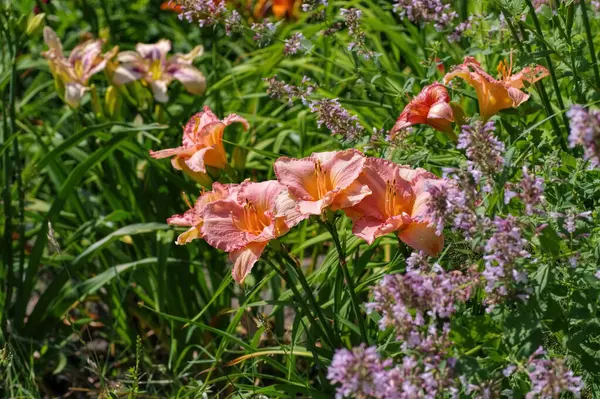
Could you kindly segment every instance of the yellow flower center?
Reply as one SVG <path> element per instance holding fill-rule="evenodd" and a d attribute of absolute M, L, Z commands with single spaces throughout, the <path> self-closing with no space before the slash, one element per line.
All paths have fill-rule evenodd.
<path fill-rule="evenodd" d="M 248 232 L 258 236 L 269 223 L 264 214 L 260 215 L 255 206 L 252 202 L 246 199 L 243 206 L 243 214 L 241 220 L 236 220 L 232 214 L 232 216 L 234 225 L 240 230 Z"/>
<path fill-rule="evenodd" d="M 150 67 L 150 73 L 153 80 L 158 80 L 161 78 L 162 74 L 162 64 L 160 59 L 158 59 L 152 61 Z"/>
<path fill-rule="evenodd" d="M 83 77 L 84 73 L 83 63 L 82 60 L 79 59 L 75 61 L 74 68 L 75 75 L 79 78 Z"/>

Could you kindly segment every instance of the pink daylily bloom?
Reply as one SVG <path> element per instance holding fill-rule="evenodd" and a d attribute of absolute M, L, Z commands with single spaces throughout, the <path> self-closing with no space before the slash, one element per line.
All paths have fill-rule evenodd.
<path fill-rule="evenodd" d="M 178 226 L 190 227 L 191 228 L 178 236 L 175 244 L 184 245 L 195 239 L 202 238 L 203 213 L 207 205 L 218 200 L 222 200 L 235 193 L 237 189 L 238 185 L 230 184 L 222 184 L 215 182 L 212 187 L 212 191 L 203 192 L 197 199 L 194 206 L 181 215 L 177 214 L 167 219 L 167 224 Z"/>
<path fill-rule="evenodd" d="M 439 83 L 435 83 L 427 86 L 415 97 L 410 102 L 403 110 L 390 132 L 392 139 L 400 131 L 417 124 L 426 124 L 436 129 L 448 134 L 453 134 L 452 127 L 452 122 L 454 122 L 454 116 L 452 107 L 450 103 L 450 97 L 446 87 Z"/>
<path fill-rule="evenodd" d="M 291 195 L 297 200 L 300 213 L 307 215 L 318 215 L 327 208 L 334 210 L 350 207 L 357 204 L 371 192 L 367 185 L 356 181 L 363 169 L 366 158 L 357 150 L 351 149 L 343 151 L 314 153 L 309 157 L 300 159 L 295 159 L 284 157 L 279 158 L 274 164 L 274 170 L 279 182 L 288 188 Z"/>
<path fill-rule="evenodd" d="M 367 185 L 373 193 L 353 207 L 345 210 L 348 216 L 354 219 L 353 234 L 365 240 L 370 244 L 378 237 L 395 232 L 401 240 L 411 247 L 431 256 L 437 255 L 443 247 L 444 239 L 442 235 L 438 236 L 435 227 L 430 227 L 430 222 L 427 218 L 427 207 L 430 194 L 427 189 L 432 185 L 443 184 L 442 180 L 422 169 L 413 169 L 380 158 L 367 158 L 363 172 L 357 180 Z"/>
<path fill-rule="evenodd" d="M 51 72 L 55 79 L 64 85 L 64 93 L 63 98 L 68 105 L 74 108 L 78 107 L 83 96 L 89 89 L 88 83 L 91 76 L 105 68 L 107 61 L 114 57 L 118 50 L 117 45 L 107 53 L 102 54 L 102 48 L 104 41 L 100 39 L 94 40 L 88 40 L 76 46 L 71 52 L 68 58 L 64 56 L 61 42 L 57 35 L 51 28 L 46 26 L 43 31 L 44 39 L 50 50 L 41 53 L 48 61 Z"/>
<path fill-rule="evenodd" d="M 171 49 L 171 41 L 163 39 L 154 44 L 146 44 L 138 43 L 135 51 L 125 51 L 118 54 L 117 58 L 120 64 L 116 69 L 113 78 L 115 85 L 121 85 L 141 79 L 151 87 L 155 99 L 159 102 L 168 102 L 167 87 L 174 80 L 180 81 L 188 92 L 195 94 L 202 94 L 206 87 L 206 80 L 203 74 L 192 65 L 193 60 L 202 54 L 204 48 L 200 45 L 195 47 L 190 53 L 184 54 L 177 53 L 170 57 L 166 57 Z"/>
<path fill-rule="evenodd" d="M 158 159 L 169 157 L 173 157 L 172 164 L 174 168 L 188 172 L 197 173 L 206 173 L 206 166 L 210 166 L 221 169 L 225 167 L 227 163 L 227 157 L 223 143 L 223 135 L 225 127 L 235 122 L 243 123 L 244 129 L 250 128 L 248 122 L 243 118 L 235 114 L 231 114 L 221 121 L 211 110 L 207 105 L 202 111 L 192 116 L 184 128 L 183 139 L 182 146 L 176 148 L 157 151 L 150 151 L 151 156 Z"/>
<path fill-rule="evenodd" d="M 203 213 L 203 219 L 202 234 L 207 243 L 229 253 L 230 260 L 234 263 L 232 274 L 235 281 L 241 284 L 261 255 L 269 241 L 286 234 L 290 229 L 305 218 L 298 211 L 295 203 L 288 193 L 287 189 L 277 181 L 272 180 L 258 183 L 247 181 L 240 184 L 238 190 L 227 198 L 208 204 Z"/>

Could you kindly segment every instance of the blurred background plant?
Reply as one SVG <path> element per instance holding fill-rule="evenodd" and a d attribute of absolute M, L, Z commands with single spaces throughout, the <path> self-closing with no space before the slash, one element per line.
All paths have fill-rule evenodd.
<path fill-rule="evenodd" d="M 429 324 L 442 331 L 435 366 L 458 359 L 439 385 L 467 396 L 542 395 L 556 383 L 560 390 L 580 391 L 569 370 L 582 377 L 585 398 L 600 392 L 600 357 L 598 205 L 600 178 L 596 166 L 600 85 L 597 2 L 508 0 L 488 1 L 273 1 L 25 0 L 1 2 L 0 25 L 2 267 L 0 271 L 0 392 L 6 397 L 303 397 L 326 398 L 334 395 L 387 397 L 375 380 L 363 381 L 355 370 L 390 371 L 390 359 L 416 371 L 408 360 L 428 364 L 415 348 L 406 348 L 372 290 L 384 290 L 383 275 L 406 272 L 410 250 L 391 235 L 368 245 L 352 235 L 348 218 L 330 218 L 327 227 L 303 222 L 278 242 L 281 246 L 257 265 L 242 286 L 233 283 L 228 257 L 199 240 L 182 247 L 173 242 L 180 231 L 165 224 L 166 218 L 183 212 L 213 180 L 225 183 L 273 179 L 272 163 L 280 156 L 303 157 L 315 152 L 353 147 L 372 155 L 449 176 L 458 187 L 436 212 L 446 225 L 446 246 L 437 263 L 446 273 L 478 271 L 474 290 L 457 299 L 454 310 L 436 319 L 429 304 L 407 304 L 408 312 L 423 311 Z M 80 43 L 101 38 L 103 54 L 118 45 L 120 52 L 138 50 L 136 44 L 171 40 L 172 53 L 186 54 L 201 45 L 205 50 L 189 61 L 205 77 L 206 89 L 188 92 L 184 79 L 168 82 L 168 98 L 154 98 L 151 78 L 115 85 L 116 58 L 79 83 L 86 87 L 75 108 L 65 104 L 65 86 L 75 78 L 65 72 L 60 78 L 41 54 L 49 49 L 42 39 L 44 25 L 55 30 L 66 56 Z M 426 86 L 440 80 L 467 56 L 476 56 L 485 72 L 503 79 L 529 66 L 544 65 L 549 76 L 526 87 L 530 100 L 501 111 L 486 125 L 476 122 L 483 98 L 457 78 L 446 86 L 454 106 L 454 137 L 422 124 L 387 135 L 406 104 Z M 233 112 L 249 121 L 249 131 L 234 123 L 224 131 L 227 166 L 208 169 L 201 177 L 173 169 L 168 161 L 150 158 L 149 151 L 180 146 L 183 125 L 206 104 L 220 119 Z M 361 309 L 355 313 L 340 263 L 347 263 Z M 164 58 L 152 58 L 145 76 L 157 79 Z M 351 384 L 363 382 L 374 391 L 361 393 Z M 459 105 L 471 126 L 462 128 Z M 387 381 L 402 381 L 403 376 L 385 374 Z M 73 74 L 82 67 L 72 58 Z"/>

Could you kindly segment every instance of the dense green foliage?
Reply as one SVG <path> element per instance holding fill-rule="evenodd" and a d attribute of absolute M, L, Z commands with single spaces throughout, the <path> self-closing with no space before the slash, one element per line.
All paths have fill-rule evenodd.
<path fill-rule="evenodd" d="M 224 141 L 230 164 L 222 170 L 208 170 L 221 184 L 274 179 L 273 163 L 279 156 L 305 157 L 314 152 L 356 148 L 370 156 L 425 169 L 441 176 L 446 168 L 465 168 L 467 157 L 450 137 L 423 124 L 392 141 L 384 138 L 410 99 L 471 55 L 494 77 L 498 62 L 512 58 L 515 71 L 538 63 L 551 71 L 547 77 L 525 88 L 530 100 L 493 116 L 496 137 L 505 145 L 503 166 L 482 192 L 477 212 L 488 217 L 515 215 L 530 257 L 517 260 L 518 268 L 529 276 L 520 295 L 512 295 L 486 311 L 485 277 L 451 318 L 451 355 L 458 359 L 454 378 L 460 396 L 475 396 L 467 385 L 490 386 L 491 398 L 512 390 L 514 397 L 523 397 L 532 387 L 525 371 L 505 377 L 502 371 L 511 364 L 526 368 L 528 358 L 542 345 L 552 358 L 566 358 L 566 365 L 585 381 L 582 397 L 600 397 L 600 280 L 595 276 L 600 260 L 599 220 L 600 176 L 580 146 L 570 148 L 568 110 L 574 103 L 593 108 L 600 99 L 600 76 L 596 53 L 600 47 L 600 19 L 594 2 L 551 1 L 535 10 L 529 0 L 452 1 L 458 23 L 472 17 L 472 24 L 457 42 L 447 41 L 452 29 L 402 18 L 389 1 L 329 1 L 324 21 L 298 8 L 291 18 L 280 19 L 269 45 L 259 46 L 250 5 L 227 4 L 240 10 L 244 26 L 228 36 L 222 24 L 204 28 L 178 19 L 175 12 L 161 9 L 159 0 L 92 0 L 6 1 L 0 6 L 0 158 L 1 162 L 0 395 L 7 397 L 90 397 L 333 398 L 337 387 L 327 379 L 327 370 L 337 349 L 373 344 L 389 358 L 404 352 L 391 329 L 379 330 L 380 313 L 367 313 L 365 303 L 373 301 L 373 289 L 386 274 L 403 273 L 412 250 L 390 233 L 369 245 L 352 234 L 352 221 L 341 213 L 312 217 L 269 245 L 242 285 L 234 283 L 227 254 L 198 239 L 182 247 L 174 242 L 181 229 L 166 224 L 167 217 L 187 211 L 186 197 L 196 198 L 203 187 L 164 159 L 152 159 L 148 151 L 180 146 L 183 125 L 207 104 L 220 119 L 234 112 L 250 122 L 247 132 L 235 123 L 225 130 Z M 205 94 L 190 95 L 179 81 L 169 85 L 169 101 L 161 105 L 142 82 L 112 87 L 110 68 L 91 77 L 92 87 L 76 109 L 64 104 L 62 89 L 41 54 L 48 49 L 41 35 L 45 24 L 55 30 L 67 53 L 88 35 L 105 39 L 104 52 L 116 45 L 122 51 L 135 49 L 135 44 L 171 40 L 174 52 L 186 53 L 201 43 L 205 52 L 193 63 L 207 77 Z M 444 250 L 436 260 L 446 271 L 484 270 L 486 245 L 493 231 L 478 231 L 470 238 L 446 225 Z M 309 103 L 334 97 L 364 128 L 358 137 L 343 137 L 320 125 Z M 522 167 L 544 180 L 544 199 L 539 212 L 527 213 L 524 200 L 503 201 L 506 190 L 524 179 Z M 304 99 L 271 98 L 266 80 L 274 76 L 298 88 L 306 75 L 318 87 Z M 467 118 L 480 118 L 476 92 L 456 78 L 448 88 L 453 100 L 461 105 Z M 340 8 L 362 9 L 360 46 L 349 49 L 350 36 Z M 285 41 L 295 32 L 303 32 L 302 51 L 284 55 Z M 569 215 L 576 223 L 574 230 L 565 225 Z M 338 24 L 332 35 L 321 34 Z M 367 60 L 360 51 L 374 52 Z"/>

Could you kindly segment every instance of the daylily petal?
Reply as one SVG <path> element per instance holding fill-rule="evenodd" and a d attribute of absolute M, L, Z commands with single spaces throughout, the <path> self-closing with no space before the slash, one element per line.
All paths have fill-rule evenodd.
<path fill-rule="evenodd" d="M 185 54 L 177 53 L 172 56 L 169 60 L 170 63 L 186 64 L 190 65 L 194 60 L 202 55 L 204 49 L 202 45 L 198 45 L 192 49 L 189 53 Z"/>
<path fill-rule="evenodd" d="M 136 51 L 144 58 L 152 60 L 162 60 L 166 59 L 166 55 L 171 49 L 171 44 L 170 40 L 162 39 L 157 42 L 158 43 L 150 44 L 138 43 L 136 46 Z"/>
<path fill-rule="evenodd" d="M 154 81 L 150 82 L 150 86 L 152 90 L 153 94 L 154 97 L 156 101 L 164 103 L 168 102 L 169 96 L 168 98 L 167 89 L 168 83 L 164 81 L 160 80 L 158 81 Z"/>
<path fill-rule="evenodd" d="M 211 146 L 200 149 L 194 153 L 191 157 L 184 161 L 186 164 L 192 171 L 206 173 L 206 169 L 205 158 L 208 152 L 212 150 Z"/>
<path fill-rule="evenodd" d="M 398 233 L 398 237 L 405 243 L 414 249 L 419 250 L 429 256 L 437 256 L 442 249 L 444 244 L 444 239 L 443 235 L 439 236 L 436 233 L 436 227 L 428 227 L 428 223 L 416 223 L 414 222 L 407 225 L 407 227 Z"/>
<path fill-rule="evenodd" d="M 524 80 L 531 84 L 536 82 L 545 77 L 550 75 L 549 71 L 545 67 L 538 65 L 534 67 L 526 67 L 516 74 L 513 75 L 508 78 L 507 83 L 511 86 L 517 89 L 520 89 L 524 87 Z"/>
<path fill-rule="evenodd" d="M 58 37 L 54 30 L 48 26 L 44 26 L 43 33 L 44 41 L 52 51 L 53 49 L 56 56 L 63 57 L 63 51 L 61 41 Z"/>
<path fill-rule="evenodd" d="M 144 76 L 145 72 L 138 64 L 130 63 L 128 64 L 122 64 L 117 67 L 113 75 L 112 79 L 114 84 L 118 86 L 124 84 L 132 82 L 140 79 Z"/>
<path fill-rule="evenodd" d="M 241 183 L 237 195 L 238 201 L 242 202 L 249 201 L 256 207 L 257 212 L 261 212 L 263 213 L 269 211 L 274 208 L 277 198 L 282 191 L 286 188 L 275 180 L 268 180 L 270 181 L 256 182 L 252 182 L 248 181 Z"/>
<path fill-rule="evenodd" d="M 175 64 L 176 66 L 170 65 L 168 71 L 174 78 L 182 83 L 187 91 L 193 94 L 198 95 L 204 93 L 206 86 L 206 80 L 203 74 L 199 70 L 192 66 L 181 64 Z"/>
<path fill-rule="evenodd" d="M 256 236 L 241 229 L 244 216 L 244 208 L 235 201 L 227 199 L 214 202 L 206 206 L 203 216 L 204 218 L 204 223 L 202 227 L 202 233 L 205 241 L 214 247 L 229 252 L 242 248 L 252 241 Z"/>
<path fill-rule="evenodd" d="M 453 112 L 450 104 L 450 97 L 445 87 L 439 83 L 435 83 L 427 86 L 414 98 L 413 98 L 400 115 L 390 133 L 393 138 L 399 131 L 417 124 L 427 124 L 438 130 L 448 133 L 452 132 L 451 124 L 454 120 Z"/>
<path fill-rule="evenodd" d="M 353 149 L 343 151 L 318 153 L 313 154 L 314 157 L 322 162 L 323 167 L 330 176 L 332 188 L 343 190 L 349 187 L 358 177 L 362 171 L 365 163 L 365 156 L 357 150 Z"/>
<path fill-rule="evenodd" d="M 183 154 L 191 156 L 194 152 L 194 148 L 184 147 L 177 147 L 177 148 L 154 151 L 150 150 L 150 155 L 152 158 L 159 159 L 170 157 L 176 155 L 183 155 Z"/>
<path fill-rule="evenodd" d="M 291 197 L 287 189 L 283 189 L 277 197 L 275 201 L 273 214 L 277 220 L 276 231 L 278 236 L 285 234 L 291 228 L 307 218 L 309 215 L 303 214 L 299 211 L 297 202 Z"/>
<path fill-rule="evenodd" d="M 262 243 L 252 243 L 242 248 L 232 252 L 229 254 L 230 259 L 234 264 L 232 270 L 232 274 L 233 278 L 238 284 L 242 284 L 245 278 L 250 272 L 254 265 L 259 259 L 267 244 L 266 241 Z"/>
<path fill-rule="evenodd" d="M 406 222 L 410 220 L 407 215 L 397 215 L 382 222 L 380 219 L 369 217 L 365 217 L 358 220 L 353 226 L 352 233 L 356 236 L 365 240 L 368 244 L 372 244 L 376 238 L 396 231 L 402 227 Z"/>
<path fill-rule="evenodd" d="M 65 102 L 74 109 L 78 107 L 83 96 L 83 95 L 90 89 L 76 82 L 65 83 Z"/>
<path fill-rule="evenodd" d="M 286 157 L 281 157 L 276 160 L 273 166 L 275 174 L 280 182 L 287 187 L 290 192 L 296 197 L 301 200 L 312 200 L 317 194 L 311 183 L 314 181 L 315 163 L 312 158 L 295 159 Z"/>

